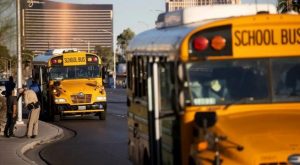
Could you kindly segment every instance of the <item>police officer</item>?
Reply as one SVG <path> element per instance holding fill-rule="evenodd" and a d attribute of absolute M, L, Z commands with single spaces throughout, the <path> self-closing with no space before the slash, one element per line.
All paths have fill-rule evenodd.
<path fill-rule="evenodd" d="M 19 96 L 18 99 L 21 96 L 23 96 L 24 103 L 27 108 L 30 112 L 28 117 L 27 132 L 27 137 L 30 138 L 35 138 L 38 134 L 38 122 L 40 111 L 40 105 L 36 94 L 33 90 L 29 89 L 28 90 L 26 86 L 22 86 L 24 87 L 18 89 Z"/>

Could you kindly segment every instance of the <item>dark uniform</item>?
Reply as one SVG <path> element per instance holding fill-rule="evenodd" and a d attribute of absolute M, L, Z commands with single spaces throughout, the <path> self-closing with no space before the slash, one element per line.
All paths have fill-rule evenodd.
<path fill-rule="evenodd" d="M 13 135 L 14 128 L 16 120 L 17 106 L 17 101 L 16 96 L 11 95 L 7 97 L 7 113 L 6 115 L 7 119 L 5 127 L 4 134 L 7 137 L 9 137 Z"/>
<path fill-rule="evenodd" d="M 9 81 L 5 83 L 5 93 L 7 109 L 7 120 L 4 132 L 4 135 L 7 137 L 11 137 L 9 136 L 13 135 L 13 131 L 16 119 L 15 121 L 15 118 L 16 114 L 13 112 L 16 111 L 16 107 L 13 106 L 16 106 L 16 97 L 11 95 L 16 85 L 13 80 L 13 77 L 11 76 L 9 77 Z"/>

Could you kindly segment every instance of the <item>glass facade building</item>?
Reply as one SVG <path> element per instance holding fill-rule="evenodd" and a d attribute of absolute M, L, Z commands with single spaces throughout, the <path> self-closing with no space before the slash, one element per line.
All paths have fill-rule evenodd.
<path fill-rule="evenodd" d="M 100 45 L 104 47 L 111 47 L 113 44 L 113 6 L 110 4 L 78 4 L 64 3 L 45 0 L 40 0 L 29 7 L 25 0 L 22 9 L 22 49 L 30 50 L 36 52 L 44 51 L 49 49 L 70 48 L 76 48 L 83 52 L 88 50 L 93 51 L 96 45 Z"/>

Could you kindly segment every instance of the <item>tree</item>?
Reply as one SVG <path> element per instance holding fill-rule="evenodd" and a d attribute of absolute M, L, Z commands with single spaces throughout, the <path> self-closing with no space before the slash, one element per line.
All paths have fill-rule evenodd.
<path fill-rule="evenodd" d="M 14 3 L 14 1 L 8 0 L 0 0 L 0 60 L 4 62 L 0 62 L 0 69 L 2 72 L 9 68 L 10 67 L 14 66 L 13 64 L 15 59 L 10 56 L 10 53 L 6 45 L 7 45 L 7 39 L 9 39 L 11 38 L 13 33 L 11 31 L 15 26 L 13 14 L 10 12 L 14 12 L 13 11 L 9 9 L 11 9 Z M 11 66 L 8 65 L 11 64 Z"/>
<path fill-rule="evenodd" d="M 3 39 L 6 33 L 14 27 L 14 22 L 12 17 L 8 12 L 8 10 L 12 5 L 14 1 L 8 0 L 1 0 L 0 3 L 0 34 L 0 41 L 3 41 Z M 3 44 L 2 42 L 1 44 Z"/>
<path fill-rule="evenodd" d="M 285 13 L 293 11 L 300 13 L 300 0 L 278 0 L 277 11 L 280 13 Z"/>
<path fill-rule="evenodd" d="M 5 62 L 0 62 L 0 69 L 2 72 L 5 71 L 6 67 L 8 67 L 8 60 L 12 59 L 11 58 L 9 54 L 9 52 L 6 46 L 0 45 L 0 60 Z"/>
<path fill-rule="evenodd" d="M 34 56 L 34 55 L 33 51 L 25 49 L 26 50 L 22 50 L 22 63 L 25 63 L 29 61 L 33 61 L 32 60 Z"/>
<path fill-rule="evenodd" d="M 111 48 L 109 47 L 103 47 L 100 45 L 96 45 L 95 47 L 95 51 L 98 56 L 102 58 L 101 59 L 104 67 L 105 65 L 108 68 L 112 69 L 113 65 L 112 62 L 113 64 L 113 53 Z"/>
<path fill-rule="evenodd" d="M 117 36 L 117 45 L 121 50 L 121 55 L 125 60 L 124 55 L 124 54 L 127 48 L 130 41 L 135 35 L 135 33 L 129 28 L 128 28 L 124 30 L 123 31 L 120 35 Z"/>

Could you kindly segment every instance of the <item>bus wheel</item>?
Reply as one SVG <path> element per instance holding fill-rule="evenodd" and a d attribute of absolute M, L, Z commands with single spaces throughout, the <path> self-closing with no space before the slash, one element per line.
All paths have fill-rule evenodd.
<path fill-rule="evenodd" d="M 150 161 L 147 150 L 145 148 L 143 156 L 143 165 L 150 165 Z"/>
<path fill-rule="evenodd" d="M 101 120 L 105 120 L 106 118 L 106 111 L 102 111 L 104 112 L 100 112 L 99 115 L 99 119 Z"/>
<path fill-rule="evenodd" d="M 196 165 L 195 160 L 191 157 L 189 157 L 189 164 L 187 165 Z"/>

